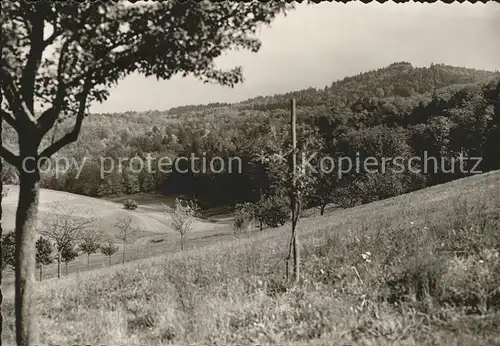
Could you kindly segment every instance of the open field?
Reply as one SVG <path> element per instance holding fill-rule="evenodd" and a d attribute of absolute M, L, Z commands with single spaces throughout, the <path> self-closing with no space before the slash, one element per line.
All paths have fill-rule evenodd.
<path fill-rule="evenodd" d="M 54 215 L 51 203 L 58 202 L 70 206 L 70 210 L 74 210 L 74 217 L 85 217 L 94 216 L 99 218 L 95 223 L 95 228 L 100 230 L 104 236 L 113 236 L 118 230 L 114 224 L 117 218 L 129 215 L 133 218 L 132 225 L 140 229 L 132 238 L 126 247 L 126 262 L 137 260 L 179 251 L 180 247 L 180 235 L 171 228 L 169 217 L 163 211 L 163 203 L 173 206 L 173 197 L 145 193 L 113 198 L 99 199 L 42 188 L 40 198 L 39 223 L 41 227 L 43 219 Z M 233 214 L 225 208 L 214 208 L 203 212 L 202 217 L 196 221 L 193 230 L 186 235 L 186 249 L 195 248 L 216 242 L 233 239 Z M 68 264 L 68 274 L 90 270 L 99 269 L 108 266 L 108 258 L 99 253 L 91 255 L 89 266 L 87 264 L 87 256 L 83 254 Z M 6 230 L 13 229 L 17 204 L 18 186 L 5 186 L 10 192 L 3 202 L 4 208 L 4 217 L 2 221 Z M 44 278 L 57 277 L 57 265 L 54 263 L 44 267 Z M 123 210 L 123 201 L 130 198 L 136 200 L 140 206 L 134 211 Z M 122 243 L 116 243 L 121 249 L 111 257 L 111 264 L 117 264 L 122 262 Z M 4 285 L 13 285 L 13 272 L 7 270 L 4 274 Z M 306 210 L 303 215 L 314 214 L 314 210 Z M 64 266 L 62 275 L 66 274 Z"/>
<path fill-rule="evenodd" d="M 267 231 L 254 237 L 224 242 L 71 276 L 59 280 L 50 279 L 40 283 L 38 303 L 43 342 L 47 344 L 166 345 L 306 345 L 500 345 L 500 259 L 498 253 L 500 246 L 500 171 L 495 171 L 351 209 L 338 210 L 322 217 L 306 218 L 299 222 L 303 253 L 302 281 L 296 288 L 288 289 L 284 282 L 284 257 L 290 226 Z M 7 316 L 4 344 L 13 344 L 13 291 L 7 289 L 4 308 Z"/>
<path fill-rule="evenodd" d="M 133 225 L 141 229 L 143 234 L 139 234 L 138 238 L 148 233 L 157 234 L 174 234 L 175 232 L 170 226 L 170 222 L 168 217 L 163 211 L 162 203 L 172 205 L 173 201 L 171 197 L 143 195 L 138 198 L 139 206 L 135 211 L 128 211 L 123 208 L 122 201 L 129 198 L 135 198 L 135 196 L 130 196 L 110 200 L 100 199 L 47 189 L 41 189 L 40 198 L 39 219 L 40 227 L 43 219 L 54 213 L 53 208 L 53 203 L 55 202 L 70 206 L 74 211 L 73 216 L 78 217 L 88 217 L 90 216 L 99 218 L 94 226 L 105 234 L 113 235 L 117 229 L 114 225 L 117 218 L 129 215 L 133 218 Z M 15 221 L 15 211 L 17 206 L 18 192 L 18 186 L 7 185 L 6 187 L 9 191 L 8 196 L 3 200 L 5 211 L 5 215 L 2 221 L 4 225 L 5 229 L 13 229 Z M 214 228 L 214 225 L 210 222 L 201 219 L 196 221 L 194 228 L 194 232 L 202 232 L 206 230 Z"/>
<path fill-rule="evenodd" d="M 74 217 L 97 217 L 94 228 L 99 230 L 104 237 L 114 235 L 119 229 L 114 225 L 117 219 L 128 215 L 132 217 L 132 226 L 140 230 L 130 240 L 126 247 L 126 261 L 141 259 L 179 250 L 179 234 L 171 228 L 169 216 L 163 211 L 162 203 L 172 205 L 173 198 L 157 195 L 147 195 L 131 196 L 106 200 L 93 198 L 49 189 L 42 189 L 40 194 L 39 225 L 42 226 L 42 220 L 49 217 L 54 216 L 53 202 L 61 203 L 68 207 Z M 218 223 L 202 219 L 197 219 L 194 224 L 193 231 L 186 235 L 187 247 L 203 244 L 218 236 L 232 236 L 232 227 L 226 223 Z M 7 197 L 3 199 L 4 213 L 2 223 L 5 230 L 9 230 L 14 228 L 18 194 L 18 186 L 6 186 L 9 192 Z M 68 263 L 68 273 L 74 273 L 87 269 L 87 255 L 81 255 L 75 261 Z M 90 269 L 101 268 L 108 265 L 108 258 L 100 254 L 90 256 Z M 133 198 L 138 201 L 139 207 L 134 211 L 123 210 L 122 199 Z M 50 278 L 56 275 L 56 263 L 44 268 L 44 277 Z M 4 280 L 7 285 L 13 282 L 13 273 L 6 271 Z M 121 250 L 113 255 L 111 260 L 113 264 L 121 262 Z"/>

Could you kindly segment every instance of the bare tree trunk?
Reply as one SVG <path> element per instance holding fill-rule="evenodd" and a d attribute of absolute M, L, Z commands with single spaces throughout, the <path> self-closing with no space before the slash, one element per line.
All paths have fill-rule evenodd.
<path fill-rule="evenodd" d="M 294 281 L 296 285 L 299 282 L 300 276 L 300 251 L 298 233 L 296 228 L 300 213 L 302 208 L 301 207 L 301 203 L 300 199 L 296 201 L 297 206 L 296 217 L 294 221 L 293 222 L 293 241 L 294 263 Z"/>
<path fill-rule="evenodd" d="M 327 206 L 326 204 L 322 204 L 321 207 L 320 212 L 320 216 L 323 216 L 325 211 L 326 206 Z"/>
<path fill-rule="evenodd" d="M 288 283 L 290 276 L 291 272 L 290 268 L 290 264 L 291 258 L 293 251 L 293 241 L 294 237 L 293 232 L 293 225 L 292 227 L 292 237 L 290 238 L 287 256 L 286 259 L 286 272 L 285 270 L 286 276 L 286 280 Z"/>
<path fill-rule="evenodd" d="M 88 252 L 87 257 L 88 255 L 87 265 L 87 269 L 90 270 L 90 255 Z"/>
<path fill-rule="evenodd" d="M 26 160 L 26 168 L 20 170 L 20 190 L 16 218 L 15 287 L 16 340 L 18 346 L 30 346 L 38 344 L 38 336 L 36 312 L 35 281 L 36 263 L 35 265 L 36 241 L 36 228 L 39 198 L 40 180 L 40 175 L 38 170 L 34 161 Z M 21 147 L 21 156 L 26 158 L 30 157 L 37 158 L 37 153 L 36 148 L 27 152 Z"/>
<path fill-rule="evenodd" d="M 3 257 L 2 248 L 2 237 L 3 233 L 1 221 L 2 219 L 2 215 L 3 209 L 2 211 L 3 188 L 3 183 L 2 179 L 3 165 L 1 158 L 0 159 L 0 260 L 1 262 Z M 3 296 L 1 286 L 2 288 L 2 271 L 0 267 L 0 345 L 3 331 L 3 317 L 1 308 L 3 300 Z M 2 136 L 3 122 L 3 118 L 0 113 L 0 148 L 2 145 Z"/>
<path fill-rule="evenodd" d="M 184 235 L 185 234 L 181 233 L 181 251 L 185 250 L 184 249 Z"/>
<path fill-rule="evenodd" d="M 126 242 L 125 240 L 123 244 L 122 259 L 122 264 L 126 263 L 125 262 L 125 252 Z"/>
<path fill-rule="evenodd" d="M 263 229 L 263 222 L 261 221 L 259 221 L 259 227 L 261 233 Z"/>
<path fill-rule="evenodd" d="M 39 280 L 41 283 L 42 279 L 42 271 L 43 265 L 40 264 L 39 269 Z"/>
<path fill-rule="evenodd" d="M 57 277 L 58 279 L 61 278 L 61 250 L 58 251 L 57 262 Z"/>
<path fill-rule="evenodd" d="M 68 263 L 66 260 L 65 265 L 66 276 L 68 276 Z"/>

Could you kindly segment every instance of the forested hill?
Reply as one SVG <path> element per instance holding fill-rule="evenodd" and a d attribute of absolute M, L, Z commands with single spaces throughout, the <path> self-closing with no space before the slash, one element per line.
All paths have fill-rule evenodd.
<path fill-rule="evenodd" d="M 333 82 L 331 86 L 327 86 L 323 89 L 309 88 L 271 96 L 258 96 L 233 105 L 240 109 L 268 110 L 273 109 L 288 109 L 290 98 L 295 98 L 298 106 L 314 106 L 335 104 L 340 105 L 348 105 L 366 97 L 386 98 L 391 97 L 409 97 L 429 93 L 437 89 L 448 86 L 473 83 L 500 76 L 499 72 L 488 71 L 440 64 L 434 64 L 429 67 L 414 67 L 408 62 L 396 62 L 386 67 L 352 76 Z M 172 115 L 230 106 L 230 103 L 214 103 L 206 105 L 190 105 L 172 108 L 167 113 Z"/>
<path fill-rule="evenodd" d="M 256 153 L 265 152 L 275 153 L 287 146 L 290 98 L 296 98 L 300 142 L 308 141 L 314 150 L 330 156 L 353 156 L 360 152 L 363 157 L 405 157 L 429 155 L 451 162 L 461 153 L 483 158 L 478 170 L 487 171 L 500 168 L 498 157 L 498 139 L 500 135 L 499 83 L 500 73 L 437 64 L 419 69 L 405 62 L 339 80 L 321 90 L 311 88 L 280 95 L 259 97 L 235 104 L 219 103 L 178 107 L 165 111 L 133 112 L 106 114 L 91 114 L 86 118 L 78 142 L 63 149 L 59 155 L 87 160 L 79 179 L 75 178 L 76 172 L 71 170 L 57 178 L 52 172 L 44 173 L 42 180 L 44 187 L 91 196 L 110 196 L 152 191 L 196 197 L 206 206 L 227 205 L 258 199 L 261 191 L 265 194 L 278 194 L 281 171 L 269 163 L 257 163 L 253 161 Z M 465 173 L 448 174 L 427 172 L 420 174 L 354 174 L 335 181 L 336 176 L 314 177 L 314 198 L 311 203 L 334 200 L 352 205 L 391 196 L 462 177 Z M 243 160 L 243 174 L 232 174 L 226 171 L 216 174 L 194 172 L 158 174 L 145 171 L 135 172 L 125 165 L 124 169 L 107 174 L 104 179 L 100 178 L 100 157 L 121 158 L 150 155 L 154 157 L 190 157 L 193 153 L 198 157 L 204 156 L 208 159 L 218 157 L 227 159 L 236 156 Z M 15 151 L 16 139 L 11 128 L 4 124 L 3 141 Z M 57 126 L 55 138 L 73 128 L 70 119 Z M 6 167 L 2 179 L 6 182 L 16 182 L 15 171 Z M 49 133 L 45 140 L 52 138 L 53 133 Z"/>

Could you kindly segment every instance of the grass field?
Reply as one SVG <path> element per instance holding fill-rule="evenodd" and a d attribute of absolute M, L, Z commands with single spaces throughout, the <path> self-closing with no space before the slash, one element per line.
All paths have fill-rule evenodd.
<path fill-rule="evenodd" d="M 157 195 L 139 194 L 120 198 L 104 199 L 99 199 L 46 189 L 42 189 L 40 193 L 39 226 L 44 225 L 42 220 L 55 216 L 54 202 L 64 204 L 74 217 L 96 217 L 97 221 L 93 225 L 104 237 L 113 236 L 119 231 L 115 224 L 118 218 L 128 216 L 132 217 L 132 226 L 140 230 L 129 241 L 126 247 L 126 261 L 136 260 L 175 251 L 179 248 L 179 234 L 171 228 L 170 219 L 164 211 L 162 203 L 173 205 L 173 198 Z M 227 237 L 232 235 L 232 229 L 227 222 L 214 222 L 210 220 L 198 219 L 193 226 L 193 230 L 186 236 L 188 248 L 201 243 L 206 243 L 208 239 L 219 236 Z M 2 224 L 5 231 L 12 230 L 15 224 L 15 214 L 18 197 L 18 187 L 8 185 L 8 196 L 3 199 L 3 213 Z M 87 270 L 87 255 L 81 255 L 75 261 L 68 263 L 68 272 L 73 273 Z M 90 269 L 96 269 L 108 266 L 108 258 L 99 254 L 90 256 Z M 123 199 L 133 198 L 139 203 L 139 207 L 134 211 L 128 211 L 123 208 Z M 56 276 L 57 270 L 55 263 L 44 268 L 44 277 L 50 278 Z M 120 263 L 122 259 L 121 248 L 111 259 L 112 264 Z M 6 271 L 5 276 L 5 283 L 9 286 L 13 281 L 13 273 Z M 116 244 L 121 247 L 121 243 Z"/>
<path fill-rule="evenodd" d="M 284 260 L 290 229 L 288 225 L 241 239 L 233 239 L 228 235 L 225 242 L 193 244 L 191 249 L 93 271 L 40 282 L 38 290 L 39 320 L 43 343 L 49 345 L 269 345 L 500 345 L 500 171 L 459 180 L 394 198 L 349 209 L 332 211 L 329 215 L 304 218 L 299 223 L 302 251 L 302 281 L 292 289 L 284 283 Z M 6 288 L 4 304 L 5 316 L 4 345 L 14 345 L 13 290 Z"/>

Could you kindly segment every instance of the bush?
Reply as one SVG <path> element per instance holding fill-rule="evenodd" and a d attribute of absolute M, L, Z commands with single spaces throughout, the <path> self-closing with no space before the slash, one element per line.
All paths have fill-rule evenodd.
<path fill-rule="evenodd" d="M 127 199 L 124 203 L 124 208 L 127 210 L 135 210 L 138 206 L 137 202 L 136 201 L 131 199 Z"/>
<path fill-rule="evenodd" d="M 233 228 L 234 228 L 234 232 L 235 234 L 249 229 L 250 226 L 253 219 L 253 216 L 252 211 L 250 208 L 250 204 L 246 203 L 246 204 L 239 205 L 236 207 Z"/>
<path fill-rule="evenodd" d="M 282 196 L 273 196 L 263 199 L 261 202 L 262 219 L 265 224 L 270 227 L 278 227 L 284 225 L 288 219 L 290 215 L 290 211 L 288 202 L 286 198 Z"/>
<path fill-rule="evenodd" d="M 11 232 L 3 234 L 2 237 L 1 248 L 2 246 L 2 258 L 0 258 L 0 271 L 10 268 L 14 270 L 15 262 L 15 232 L 11 230 Z"/>

